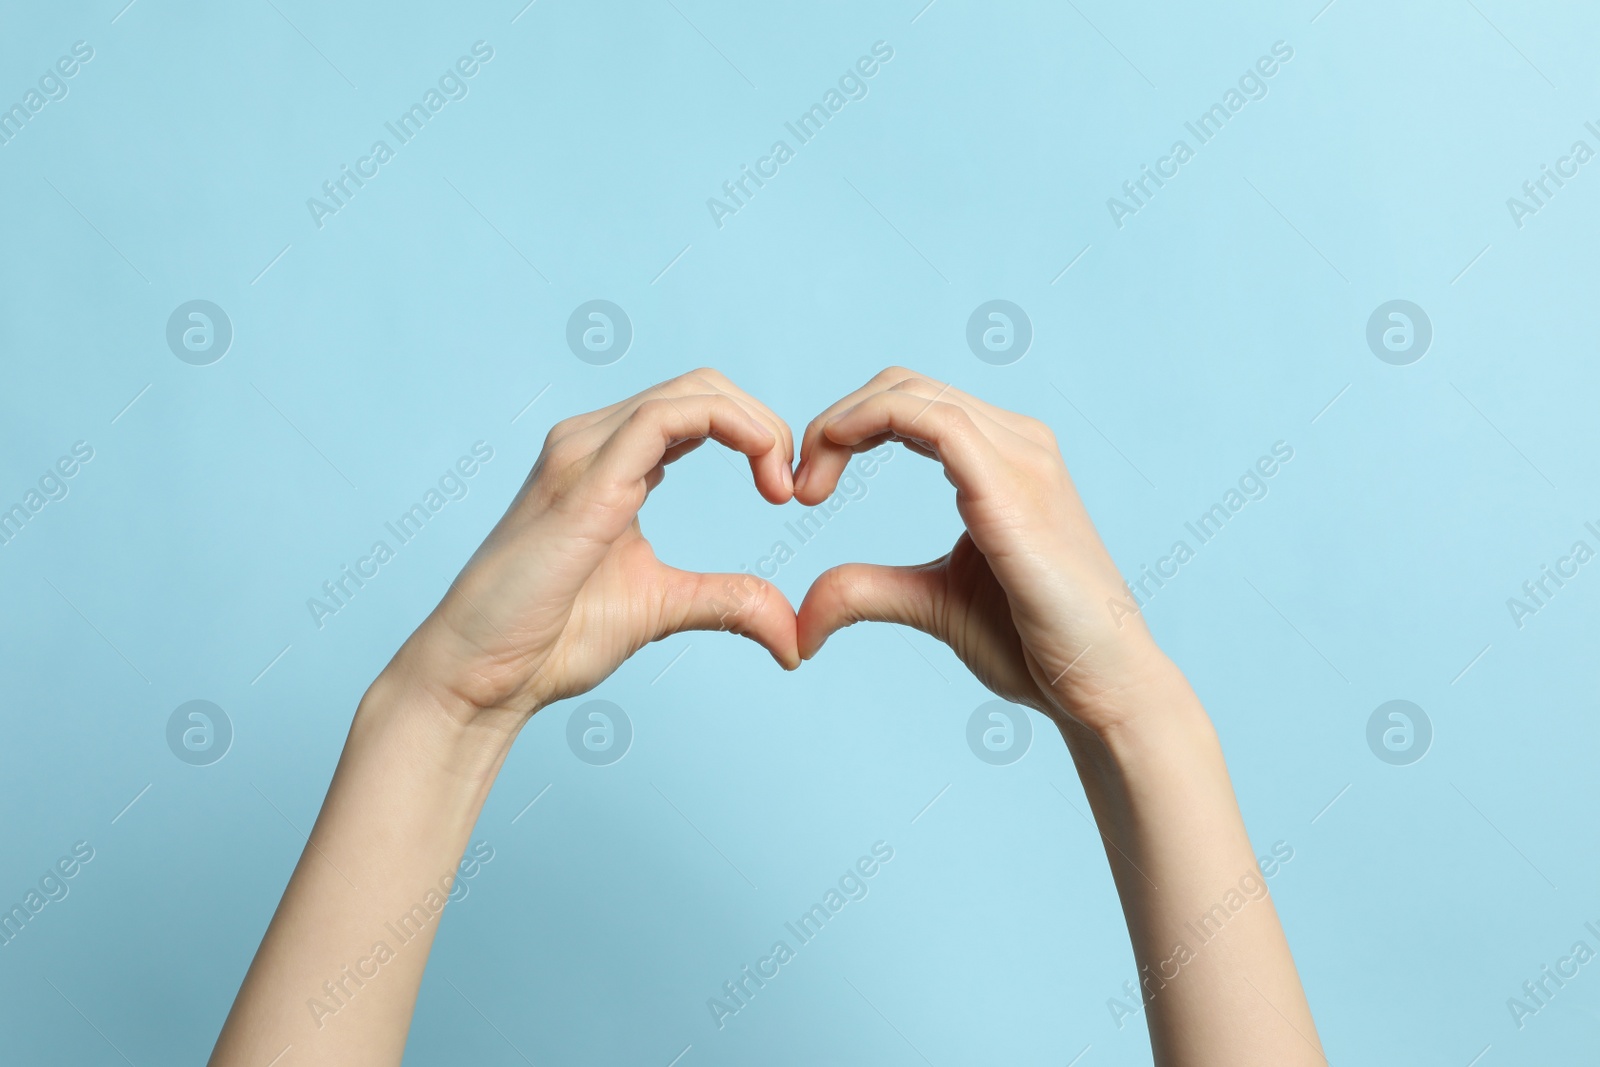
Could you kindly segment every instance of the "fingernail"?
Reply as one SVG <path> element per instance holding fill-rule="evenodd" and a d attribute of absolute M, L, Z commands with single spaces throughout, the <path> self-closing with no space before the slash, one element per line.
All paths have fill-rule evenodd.
<path fill-rule="evenodd" d="M 788 492 L 792 495 L 795 489 L 795 479 L 793 473 L 786 463 L 782 467 L 784 482 Z"/>
<path fill-rule="evenodd" d="M 796 492 L 803 488 L 810 475 L 810 468 L 805 460 L 802 461 L 793 477 L 793 483 L 792 490 Z"/>

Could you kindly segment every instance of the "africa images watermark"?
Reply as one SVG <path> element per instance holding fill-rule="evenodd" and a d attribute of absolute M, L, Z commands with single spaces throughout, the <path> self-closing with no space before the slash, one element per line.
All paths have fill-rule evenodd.
<path fill-rule="evenodd" d="M 1585 940 L 1580 939 L 1573 944 L 1568 954 L 1556 959 L 1553 967 L 1549 964 L 1542 965 L 1537 978 L 1525 981 L 1522 986 L 1522 997 L 1507 997 L 1506 1006 L 1513 1022 L 1519 1031 L 1525 1028 L 1527 1019 L 1540 1013 L 1568 983 L 1580 974 L 1581 968 L 1596 957 L 1596 950 Z M 1595 922 L 1586 921 L 1583 928 L 1600 943 L 1600 931 Z"/>
<path fill-rule="evenodd" d="M 1197 542 L 1194 548 L 1182 537 L 1174 542 L 1168 554 L 1158 559 L 1153 566 L 1147 564 L 1142 567 L 1138 578 L 1130 582 L 1125 580 L 1126 598 L 1107 597 L 1107 607 L 1113 620 L 1120 629 L 1127 618 L 1138 614 L 1167 583 L 1179 575 L 1181 567 L 1195 558 L 1199 549 L 1217 536 L 1232 517 L 1241 512 L 1249 502 L 1265 499 L 1269 492 L 1268 482 L 1294 457 L 1294 448 L 1282 439 L 1273 444 L 1269 454 L 1263 454 L 1238 478 L 1237 487 L 1229 487 L 1220 500 L 1184 526 Z"/>
<path fill-rule="evenodd" d="M 871 46 L 871 54 L 862 56 L 837 79 L 837 88 L 828 87 L 819 103 L 814 103 L 794 120 L 783 124 L 796 143 L 794 148 L 784 139 L 775 140 L 767 154 L 756 159 L 754 165 L 742 164 L 737 177 L 723 183 L 722 192 L 726 199 L 708 198 L 706 205 L 712 220 L 720 231 L 725 224 L 725 218 L 736 215 L 768 181 L 777 177 L 782 166 L 795 158 L 798 146 L 804 146 L 819 134 L 832 117 L 842 112 L 848 102 L 863 100 L 869 93 L 868 82 L 894 57 L 894 49 L 886 42 L 880 39 Z"/>
<path fill-rule="evenodd" d="M 1195 919 L 1184 923 L 1184 928 L 1192 938 L 1193 944 L 1187 939 L 1176 941 L 1168 957 L 1154 964 L 1147 962 L 1142 967 L 1138 986 L 1132 981 L 1125 982 L 1123 988 L 1127 1001 L 1114 997 L 1107 999 L 1107 1008 L 1119 1030 L 1123 1029 L 1126 1019 L 1139 1015 L 1167 985 L 1178 978 L 1183 968 L 1198 959 L 1202 949 L 1222 935 L 1227 925 L 1250 905 L 1266 898 L 1270 894 L 1266 883 L 1294 858 L 1295 850 L 1283 840 L 1273 842 L 1270 855 L 1257 858 L 1258 871 L 1247 871 L 1223 893 L 1221 899 Z"/>
<path fill-rule="evenodd" d="M 351 1003 L 366 985 L 378 977 L 384 966 L 396 958 L 399 950 L 423 934 L 429 923 L 442 914 L 447 902 L 460 902 L 470 891 L 469 880 L 477 876 L 483 866 L 495 859 L 495 851 L 487 841 L 480 841 L 473 845 L 455 867 L 441 875 L 437 882 L 427 887 L 420 900 L 394 921 L 385 922 L 383 928 L 388 937 L 377 937 L 368 953 L 343 966 L 335 976 L 323 983 L 321 993 L 308 998 L 306 1004 L 319 1031 L 325 1026 L 327 1018 L 336 1015 Z"/>
<path fill-rule="evenodd" d="M 428 488 L 421 499 L 393 520 L 384 522 L 384 528 L 396 543 L 392 547 L 386 539 L 377 539 L 366 554 L 342 566 L 337 576 L 322 583 L 321 596 L 308 597 L 306 606 L 312 621 L 319 630 L 325 627 L 326 619 L 337 614 L 348 605 L 365 585 L 381 573 L 381 568 L 396 557 L 399 548 L 409 544 L 448 503 L 465 499 L 470 491 L 469 481 L 494 457 L 494 448 L 481 439 L 472 445 L 469 455 L 463 455 Z"/>
<path fill-rule="evenodd" d="M 723 990 L 726 999 L 714 996 L 707 999 L 706 1006 L 718 1029 L 725 1029 L 726 1020 L 746 1008 L 757 992 L 778 976 L 782 967 L 796 958 L 797 950 L 815 938 L 832 918 L 843 910 L 847 903 L 865 899 L 869 891 L 868 883 L 894 856 L 894 850 L 882 839 L 871 845 L 871 856 L 863 855 L 838 878 L 836 885 L 828 887 L 819 903 L 815 903 L 795 921 L 783 924 L 796 943 L 793 948 L 784 938 L 775 941 L 766 955 L 758 959 L 753 968 L 747 964 L 742 967 L 735 978 L 724 983 Z"/>
<path fill-rule="evenodd" d="M 91 843 L 81 839 L 71 847 L 70 854 L 62 856 L 42 873 L 35 886 L 30 887 L 20 903 L 14 904 L 8 911 L 0 912 L 0 946 L 7 946 L 20 935 L 24 928 L 51 903 L 64 900 L 70 892 L 69 880 L 79 874 L 82 868 L 96 857 Z"/>
<path fill-rule="evenodd" d="M 1167 154 L 1157 159 L 1154 166 L 1143 164 L 1137 177 L 1124 182 L 1122 187 L 1123 199 L 1113 195 L 1105 203 L 1112 222 L 1120 230 L 1125 226 L 1124 219 L 1137 214 L 1166 183 L 1179 175 L 1181 167 L 1195 157 L 1198 147 L 1205 145 L 1220 133 L 1233 116 L 1239 114 L 1249 102 L 1264 99 L 1269 93 L 1268 83 L 1294 56 L 1294 49 L 1280 39 L 1271 46 L 1270 55 L 1263 55 L 1238 78 L 1237 87 L 1229 87 L 1218 102 L 1184 125 L 1196 142 L 1192 148 L 1186 139 L 1175 140 Z"/>
<path fill-rule="evenodd" d="M 70 89 L 68 81 L 93 59 L 95 54 L 93 47 L 82 39 L 72 45 L 70 55 L 62 55 L 37 79 L 36 88 L 30 87 L 18 102 L 6 107 L 0 104 L 0 148 L 8 145 L 36 115 L 40 114 L 49 103 L 62 101 L 68 96 Z"/>
<path fill-rule="evenodd" d="M 61 456 L 40 475 L 34 487 L 29 487 L 18 502 L 7 508 L 0 504 L 0 546 L 7 545 L 20 534 L 25 526 L 48 505 L 65 499 L 70 491 L 70 482 L 95 455 L 94 447 L 86 441 L 80 439 L 71 446 L 70 453 Z"/>
<path fill-rule="evenodd" d="M 322 183 L 322 197 L 307 198 L 306 206 L 317 230 L 324 228 L 326 217 L 335 215 L 347 205 L 365 184 L 378 176 L 381 167 L 395 158 L 397 147 L 406 145 L 420 133 L 433 116 L 441 112 L 449 102 L 464 100 L 470 91 L 468 83 L 495 55 L 493 47 L 480 39 L 471 46 L 471 55 L 462 55 L 437 79 L 437 87 L 430 86 L 423 95 L 395 120 L 383 124 L 395 141 L 394 147 L 381 138 L 373 142 L 367 155 L 357 158 L 354 167 L 343 163 L 337 176 Z"/>
<path fill-rule="evenodd" d="M 1539 576 L 1524 582 L 1521 589 L 1522 596 L 1507 597 L 1506 606 L 1517 629 L 1524 629 L 1527 619 L 1542 610 L 1567 583 L 1578 576 L 1583 565 L 1595 558 L 1596 552 L 1584 539 L 1574 541 L 1568 553 L 1555 559 L 1553 564 L 1542 564 Z M 1585 530 L 1600 543 L 1600 529 L 1592 522 L 1585 522 Z"/>
<path fill-rule="evenodd" d="M 1541 164 L 1539 176 L 1523 182 L 1521 189 L 1522 197 L 1514 196 L 1507 198 L 1506 204 L 1511 220 L 1518 230 L 1524 229 L 1526 218 L 1537 215 L 1568 181 L 1578 176 L 1581 167 L 1595 157 L 1597 151 L 1584 139 L 1576 139 L 1570 147 L 1567 154 L 1556 158 L 1554 166 Z M 1600 128 L 1592 121 L 1585 121 L 1584 128 L 1600 145 Z"/>

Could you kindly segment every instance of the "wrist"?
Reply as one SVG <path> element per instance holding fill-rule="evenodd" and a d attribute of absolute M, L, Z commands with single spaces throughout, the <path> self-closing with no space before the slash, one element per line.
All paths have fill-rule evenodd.
<path fill-rule="evenodd" d="M 1107 734 L 1199 704 L 1181 671 L 1148 634 L 1101 634 L 1078 639 L 1081 650 L 1049 685 L 1047 695 L 1059 715 L 1075 720 L 1097 734 Z M 1070 658 L 1064 652 L 1049 658 L 1059 663 Z"/>
<path fill-rule="evenodd" d="M 1125 856 L 1131 856 L 1164 886 L 1166 876 L 1150 869 L 1143 857 L 1148 843 L 1174 830 L 1211 840 L 1220 824 L 1238 820 L 1237 807 L 1219 740 L 1211 720 L 1176 666 L 1167 677 L 1153 678 L 1137 692 L 1124 691 L 1126 715 L 1093 731 L 1073 721 L 1062 722 L 1062 732 L 1101 831 Z"/>
<path fill-rule="evenodd" d="M 1152 643 L 1146 648 L 1130 651 L 1113 680 L 1097 687 L 1092 693 L 1076 692 L 1063 705 L 1061 724 L 1064 737 L 1076 758 L 1092 757 L 1093 763 L 1133 773 L 1141 768 L 1175 762 L 1216 745 L 1215 732 L 1207 712 L 1180 669 Z"/>
<path fill-rule="evenodd" d="M 397 656 L 373 681 L 357 706 L 348 744 L 352 747 L 383 749 L 416 770 L 487 787 L 492 782 L 522 726 L 532 714 L 480 709 L 427 685 Z"/>

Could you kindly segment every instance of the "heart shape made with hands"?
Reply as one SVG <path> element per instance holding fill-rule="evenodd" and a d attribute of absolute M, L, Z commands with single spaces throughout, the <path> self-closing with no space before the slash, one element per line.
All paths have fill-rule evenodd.
<path fill-rule="evenodd" d="M 971 416 L 981 402 L 947 385 L 899 368 L 890 368 L 816 415 L 801 435 L 787 497 L 810 508 L 827 506 L 858 455 L 894 443 L 939 463 L 948 459 L 970 474 L 974 427 Z M 1005 595 L 968 534 L 963 534 L 950 554 L 916 567 L 850 562 L 830 567 L 814 580 L 793 616 L 795 651 L 799 661 L 813 658 L 834 631 L 863 620 L 911 626 L 945 640 L 952 621 L 967 622 L 972 611 L 1006 607 Z M 737 629 L 742 607 L 775 591 L 759 577 L 745 573 L 743 582 L 723 583 L 735 610 L 728 615 L 729 629 Z M 961 491 L 959 477 L 947 468 L 946 475 Z M 759 461 L 752 456 L 752 467 L 760 485 Z M 987 620 L 990 624 L 1008 622 L 998 617 Z M 762 490 L 770 501 L 776 494 Z"/>
<path fill-rule="evenodd" d="M 1119 619 L 1106 605 L 1128 598 L 1121 577 L 1087 518 L 1049 427 L 912 371 L 892 366 L 816 415 L 796 443 L 788 425 L 767 406 L 712 369 L 696 370 L 609 406 L 557 422 L 516 498 L 417 635 L 406 664 L 468 707 L 519 712 L 587 692 L 646 644 L 686 630 L 729 630 L 758 642 L 787 670 L 816 655 L 832 632 L 859 621 L 879 621 L 914 627 L 946 643 L 985 686 L 1004 698 L 1053 714 L 1075 700 L 1074 687 L 1118 685 L 1118 672 L 1142 666 L 1144 627 L 1136 608 Z M 914 567 L 848 562 L 820 574 L 796 610 L 772 582 L 747 572 L 705 573 L 677 569 L 659 561 L 639 525 L 638 511 L 673 462 L 711 440 L 747 456 L 759 495 L 773 504 L 821 505 L 835 492 L 848 463 L 860 453 L 890 442 L 937 462 L 952 485 L 964 531 L 946 556 Z"/>
<path fill-rule="evenodd" d="M 758 491 L 770 502 L 820 506 L 835 493 L 850 461 L 858 454 L 892 442 L 939 463 L 952 485 L 965 530 L 944 557 L 912 567 L 852 562 L 833 567 L 816 578 L 796 611 L 771 582 L 749 572 L 715 575 L 684 573 L 682 613 L 673 629 L 721 629 L 742 634 L 759 642 L 788 670 L 815 656 L 832 632 L 859 621 L 876 621 L 911 626 L 946 642 L 986 686 L 1008 699 L 1046 710 L 1057 701 L 1050 691 L 1085 655 L 1093 641 L 1061 641 L 1063 616 L 1092 616 L 1082 592 L 1064 613 L 1060 594 L 1074 589 L 1125 597 L 1120 574 L 1105 552 L 1074 490 L 1052 432 L 1038 420 L 996 407 L 947 384 L 892 366 L 824 410 L 809 423 L 796 446 L 789 427 L 767 407 L 714 371 L 698 371 L 657 388 L 679 418 L 690 401 L 672 396 L 673 390 L 703 388 L 726 415 L 703 419 L 704 434 L 668 437 L 660 461 L 645 478 L 647 491 L 660 482 L 666 465 L 710 438 L 747 455 Z M 1079 628 L 1093 636 L 1094 622 Z"/>

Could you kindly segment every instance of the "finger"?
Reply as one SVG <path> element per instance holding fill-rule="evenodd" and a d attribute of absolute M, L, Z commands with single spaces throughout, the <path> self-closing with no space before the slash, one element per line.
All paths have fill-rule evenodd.
<path fill-rule="evenodd" d="M 710 384 L 715 390 L 725 392 L 737 399 L 761 421 L 776 433 L 783 442 L 785 461 L 792 464 L 795 454 L 793 435 L 788 423 L 769 407 L 739 386 L 724 374 L 714 368 L 704 367 L 691 373 Z"/>
<path fill-rule="evenodd" d="M 552 430 L 552 434 L 562 431 L 572 434 L 610 420 L 620 412 L 624 416 L 646 400 L 657 397 L 690 395 L 718 391 L 704 375 L 704 369 L 696 369 L 652 385 L 637 393 L 589 412 L 573 416 L 563 420 Z"/>
<path fill-rule="evenodd" d="M 996 439 L 1023 436 L 1020 423 L 1034 421 L 977 399 L 948 384 L 921 377 L 912 377 L 889 386 L 889 391 L 907 393 L 929 401 L 941 401 L 957 405 L 971 413 L 989 436 Z"/>
<path fill-rule="evenodd" d="M 939 600 L 943 586 L 941 561 L 918 566 L 897 567 L 863 564 L 848 564 L 832 568 L 819 576 L 805 595 L 797 617 L 797 636 L 800 659 L 811 659 L 833 632 L 860 621 L 886 622 L 909 626 L 944 640 L 944 635 L 937 630 Z"/>
<path fill-rule="evenodd" d="M 747 637 L 764 647 L 785 670 L 797 669 L 800 662 L 796 636 L 795 612 L 787 598 L 771 583 L 746 573 L 697 573 L 669 568 L 669 610 L 664 614 L 662 630 L 654 639 L 685 631 L 727 631 Z"/>
<path fill-rule="evenodd" d="M 792 468 L 794 449 L 792 433 L 786 421 L 779 417 L 772 409 L 740 387 L 716 368 L 702 367 L 680 377 L 674 382 L 700 386 L 698 392 L 719 392 L 731 396 L 757 421 L 767 427 L 782 444 L 782 448 L 751 461 L 752 474 L 764 495 L 775 502 L 785 502 L 792 494 L 793 485 Z M 772 494 L 780 492 L 782 499 L 777 501 Z"/>
<path fill-rule="evenodd" d="M 779 445 L 765 453 L 749 456 L 752 475 L 758 489 L 766 499 L 775 503 L 786 502 L 792 495 L 792 438 L 786 423 L 767 407 L 737 388 L 724 375 L 709 369 L 702 369 L 661 384 L 606 410 L 604 417 L 576 431 L 578 439 L 590 450 L 596 450 L 633 416 L 640 406 L 653 400 L 665 400 L 675 404 L 692 395 L 725 395 L 739 405 L 753 421 L 767 428 Z M 670 462 L 693 449 L 685 449 L 669 458 Z"/>
<path fill-rule="evenodd" d="M 797 495 L 804 485 L 811 458 L 822 435 L 822 427 L 834 417 L 864 400 L 868 397 L 889 387 L 895 381 L 911 376 L 912 372 L 901 367 L 889 367 L 875 375 L 864 384 L 827 407 L 809 422 L 802 436 L 799 467 L 796 472 Z"/>
<path fill-rule="evenodd" d="M 719 392 L 731 396 L 756 420 L 771 430 L 782 444 L 782 449 L 751 461 L 752 474 L 764 495 L 769 497 L 780 485 L 784 500 L 788 500 L 793 488 L 792 466 L 794 450 L 792 433 L 787 423 L 765 404 L 741 388 L 724 374 L 714 368 L 702 367 L 675 379 L 673 384 L 686 383 L 699 386 L 698 392 Z"/>
<path fill-rule="evenodd" d="M 602 424 L 619 421 L 646 400 L 665 397 L 669 398 L 715 392 L 727 393 L 740 403 L 759 421 L 768 426 L 784 443 L 784 461 L 791 464 L 794 457 L 794 446 L 792 433 L 786 422 L 766 405 L 741 388 L 724 374 L 714 368 L 702 367 L 656 384 L 632 396 L 592 411 L 563 420 L 552 429 L 551 437 L 560 437 L 581 432 Z"/>
<path fill-rule="evenodd" d="M 880 372 L 864 385 L 829 407 L 809 423 L 802 439 L 800 466 L 796 473 L 797 495 L 809 502 L 817 502 L 827 496 L 806 485 L 811 458 L 822 439 L 822 427 L 833 418 L 876 393 L 889 389 L 912 392 L 926 398 L 944 400 L 962 405 L 975 415 L 1041 446 L 1055 448 L 1054 434 L 1042 422 L 986 402 L 947 383 L 904 367 L 892 366 Z"/>
<path fill-rule="evenodd" d="M 774 433 L 755 420 L 732 397 L 717 393 L 647 400 L 638 405 L 598 449 L 588 475 L 611 488 L 631 487 L 661 462 L 673 447 L 695 440 L 711 439 L 757 460 L 780 447 Z M 784 486 L 770 477 L 757 483 L 766 498 L 778 504 L 789 498 Z"/>
<path fill-rule="evenodd" d="M 952 402 L 925 399 L 903 391 L 890 390 L 876 393 L 824 424 L 822 434 L 807 461 L 807 471 L 796 495 L 804 503 L 818 503 L 832 492 L 848 460 L 869 441 L 898 440 L 924 455 L 932 454 L 944 467 L 947 475 L 957 489 L 972 497 L 980 494 L 1000 467 L 999 451 L 984 430 L 985 419 Z"/>
<path fill-rule="evenodd" d="M 705 439 L 696 439 L 671 446 L 665 452 L 661 461 L 645 477 L 646 491 L 653 492 L 664 480 L 667 467 L 679 459 L 701 447 L 705 443 Z"/>
<path fill-rule="evenodd" d="M 1052 436 L 1044 424 L 1035 419 L 993 404 L 949 384 L 922 374 L 911 374 L 906 378 L 891 387 L 911 391 L 928 398 L 933 396 L 959 404 L 1012 432 L 1028 438 L 1038 444 L 1047 443 L 1046 438 Z"/>
<path fill-rule="evenodd" d="M 592 455 L 598 453 L 634 416 L 642 405 L 649 402 L 676 404 L 689 397 L 726 395 L 706 384 L 697 394 L 662 388 L 663 392 L 653 395 L 648 391 L 612 407 L 606 417 L 570 434 L 561 442 L 570 455 Z M 700 447 L 707 438 L 695 438 L 673 444 L 667 449 L 663 462 L 671 463 Z M 751 416 L 750 421 L 763 425 L 761 421 Z M 752 414 L 739 404 L 748 417 Z M 729 397 L 736 404 L 738 399 Z"/>
<path fill-rule="evenodd" d="M 797 500 L 809 505 L 820 504 L 828 498 L 852 455 L 868 452 L 886 443 L 898 443 L 907 449 L 923 457 L 937 462 L 939 457 L 933 450 L 916 441 L 903 439 L 891 432 L 884 432 L 865 439 L 852 445 L 838 456 L 839 471 L 819 477 L 812 484 L 812 476 L 801 470 L 799 477 L 806 478 L 806 484 L 797 487 L 795 495 Z M 813 458 L 807 461 L 806 469 L 814 467 L 822 448 L 813 448 Z M 834 459 L 824 460 L 824 466 L 832 466 Z M 843 447 L 829 444 L 831 448 Z"/>

